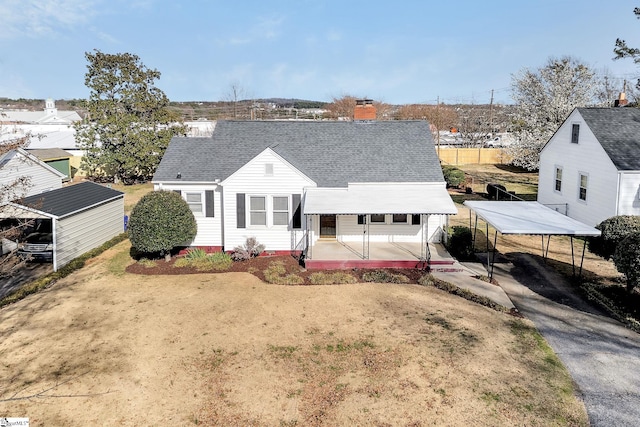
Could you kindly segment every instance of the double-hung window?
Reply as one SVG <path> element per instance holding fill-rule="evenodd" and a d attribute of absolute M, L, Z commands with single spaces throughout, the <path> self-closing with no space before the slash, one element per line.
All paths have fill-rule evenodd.
<path fill-rule="evenodd" d="M 562 168 L 556 166 L 555 171 L 555 191 L 560 192 L 561 192 L 562 184 Z"/>
<path fill-rule="evenodd" d="M 185 199 L 191 210 L 194 214 L 202 214 L 203 210 L 202 193 L 198 192 L 186 192 L 185 195 Z"/>
<path fill-rule="evenodd" d="M 578 124 L 573 124 L 572 127 L 571 142 L 575 144 L 578 144 L 579 142 L 579 137 L 580 125 Z"/>
<path fill-rule="evenodd" d="M 273 225 L 288 225 L 289 221 L 289 197 L 285 196 L 274 196 L 272 199 L 273 207 Z"/>
<path fill-rule="evenodd" d="M 393 214 L 392 217 L 392 222 L 395 223 L 407 223 L 407 218 L 408 218 L 407 214 Z"/>
<path fill-rule="evenodd" d="M 371 214 L 370 217 L 370 221 L 372 224 L 377 223 L 385 223 L 385 215 L 383 214 Z"/>
<path fill-rule="evenodd" d="M 583 201 L 586 201 L 587 197 L 587 195 L 588 175 L 580 173 L 579 178 L 579 199 Z"/>
<path fill-rule="evenodd" d="M 251 196 L 249 201 L 250 215 L 250 225 L 255 226 L 255 225 L 266 226 L 267 224 L 266 197 L 262 196 Z"/>

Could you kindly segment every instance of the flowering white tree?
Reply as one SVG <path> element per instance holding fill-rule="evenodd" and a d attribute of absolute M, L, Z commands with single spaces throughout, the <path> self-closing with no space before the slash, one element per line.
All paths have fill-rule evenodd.
<path fill-rule="evenodd" d="M 517 142 L 506 149 L 514 165 L 530 170 L 538 169 L 539 162 L 539 153 L 544 145 L 574 108 L 593 105 L 599 83 L 599 79 L 593 69 L 572 57 L 565 56 L 561 58 L 550 58 L 546 65 L 536 70 L 524 69 L 512 77 L 512 97 L 516 104 L 514 120 Z"/>

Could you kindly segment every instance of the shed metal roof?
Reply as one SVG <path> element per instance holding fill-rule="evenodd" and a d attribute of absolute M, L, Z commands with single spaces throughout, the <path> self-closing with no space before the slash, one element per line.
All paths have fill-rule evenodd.
<path fill-rule="evenodd" d="M 12 205 L 22 206 L 40 212 L 48 214 L 53 217 L 60 218 L 88 209 L 93 206 L 98 205 L 119 198 L 124 197 L 124 193 L 107 187 L 102 185 L 87 181 L 47 192 L 27 197 L 21 200 L 19 204 Z"/>

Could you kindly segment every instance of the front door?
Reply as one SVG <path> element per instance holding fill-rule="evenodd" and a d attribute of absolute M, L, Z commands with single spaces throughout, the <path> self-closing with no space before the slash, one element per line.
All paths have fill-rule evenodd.
<path fill-rule="evenodd" d="M 336 215 L 320 215 L 320 238 L 336 238 Z"/>

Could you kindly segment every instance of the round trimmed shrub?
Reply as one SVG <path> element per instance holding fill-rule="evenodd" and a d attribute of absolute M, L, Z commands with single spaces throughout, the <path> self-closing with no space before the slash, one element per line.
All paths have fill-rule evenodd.
<path fill-rule="evenodd" d="M 442 169 L 444 178 L 448 187 L 452 187 L 456 188 L 465 181 L 465 176 L 463 171 L 455 167 L 451 166 L 444 166 Z"/>
<path fill-rule="evenodd" d="M 625 274 L 627 289 L 630 292 L 639 284 L 640 280 L 640 232 L 635 232 L 626 236 L 620 243 L 614 253 L 613 258 L 616 268 L 619 272 Z"/>
<path fill-rule="evenodd" d="M 474 260 L 473 236 L 471 230 L 467 227 L 459 226 L 452 227 L 451 235 L 448 240 L 447 244 L 447 248 L 450 254 L 455 258 L 462 261 Z"/>
<path fill-rule="evenodd" d="M 591 252 L 608 260 L 612 258 L 619 243 L 630 234 L 636 232 L 640 232 L 640 216 L 630 215 L 621 215 L 606 219 L 595 227 L 601 231 L 602 235 L 588 238 L 588 247 Z"/>
<path fill-rule="evenodd" d="M 134 207 L 131 213 L 128 225 L 129 238 L 133 247 L 138 251 L 144 253 L 159 253 L 168 260 L 172 249 L 189 244 L 197 234 L 197 226 L 194 216 L 187 203 L 178 193 L 170 191 L 155 191 L 145 195 Z"/>

